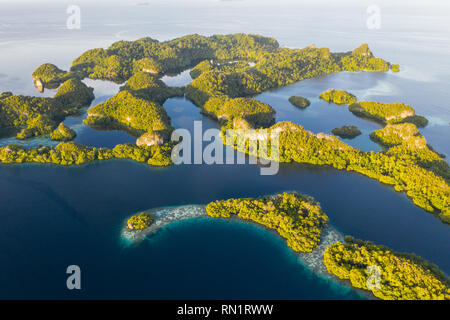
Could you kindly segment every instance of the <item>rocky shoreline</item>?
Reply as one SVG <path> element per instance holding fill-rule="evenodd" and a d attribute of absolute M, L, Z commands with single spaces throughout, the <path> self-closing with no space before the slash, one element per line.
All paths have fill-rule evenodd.
<path fill-rule="evenodd" d="M 165 207 L 152 209 L 144 211 L 145 212 L 151 214 L 155 219 L 151 226 L 143 230 L 137 230 L 131 231 L 124 225 L 121 233 L 121 237 L 126 240 L 133 243 L 138 243 L 142 241 L 145 237 L 156 231 L 164 226 L 174 222 L 190 219 L 203 217 L 207 217 L 205 206 L 199 205 L 185 205 L 187 206 L 169 207 Z"/>

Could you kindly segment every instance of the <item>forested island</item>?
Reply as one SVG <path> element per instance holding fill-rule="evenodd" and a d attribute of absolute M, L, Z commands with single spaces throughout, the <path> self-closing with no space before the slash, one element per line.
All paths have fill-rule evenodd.
<path fill-rule="evenodd" d="M 46 88 L 52 89 L 57 88 L 64 82 L 69 79 L 78 77 L 75 74 L 68 72 L 62 70 L 53 64 L 49 63 L 45 63 L 40 66 L 32 73 L 32 77 L 35 85 L 41 93 Z"/>
<path fill-rule="evenodd" d="M 287 192 L 271 196 L 267 196 L 260 198 L 246 198 L 222 200 L 209 203 L 206 207 L 206 211 L 210 217 L 219 218 L 229 218 L 234 216 L 244 220 L 252 221 L 274 230 L 287 241 L 288 246 L 297 252 L 310 252 L 315 249 L 320 241 L 320 236 L 323 229 L 328 224 L 328 217 L 322 210 L 319 204 L 310 197 L 295 192 L 285 193 Z"/>
<path fill-rule="evenodd" d="M 374 120 L 383 124 L 391 124 L 408 122 L 413 123 L 419 127 L 423 127 L 427 125 L 428 121 L 426 118 L 416 115 L 414 109 L 410 106 L 403 103 L 384 103 L 369 101 L 364 101 L 349 105 L 349 110 L 356 115 Z"/>
<path fill-rule="evenodd" d="M 53 98 L 34 97 L 19 95 L 14 95 L 11 93 L 5 93 L 0 96 L 0 137 L 12 136 L 16 135 L 18 139 L 24 139 L 41 135 L 50 134 L 58 125 L 63 120 L 68 116 L 76 114 L 83 106 L 89 105 L 94 98 L 93 89 L 88 87 L 78 79 L 69 79 L 62 83 Z"/>
<path fill-rule="evenodd" d="M 340 283 L 370 292 L 371 297 L 387 300 L 450 300 L 450 280 L 437 266 L 414 254 L 396 252 L 383 245 L 376 245 L 369 241 L 356 240 L 351 236 L 343 236 L 328 225 L 328 218 L 319 205 L 312 197 L 292 191 L 258 198 L 239 198 L 214 201 L 205 206 L 195 205 L 167 208 L 151 209 L 134 215 L 126 220 L 121 236 L 133 243 L 137 243 L 166 224 L 187 219 L 203 218 L 207 215 L 212 218 L 233 219 L 241 222 L 255 224 L 282 237 L 291 249 L 296 252 L 303 263 L 314 272 L 334 280 L 338 277 Z M 151 211 L 158 215 L 157 220 Z"/>
<path fill-rule="evenodd" d="M 202 109 L 202 113 L 203 113 L 219 121 L 223 124 L 232 123 L 236 123 L 237 120 L 242 120 L 250 124 L 250 127 L 266 127 L 274 123 L 275 110 L 269 105 L 254 99 L 244 98 L 236 98 L 232 99 L 226 98 L 225 99 L 219 98 L 210 98 L 205 104 Z"/>
<path fill-rule="evenodd" d="M 272 136 L 277 134 L 279 147 L 278 154 L 270 154 L 269 149 L 259 154 L 265 158 L 282 162 L 296 162 L 330 166 L 340 170 L 355 171 L 386 184 L 393 185 L 396 191 L 404 191 L 407 195 L 418 206 L 432 213 L 436 213 L 443 222 L 450 223 L 450 209 L 449 205 L 450 189 L 448 182 L 449 166 L 441 158 L 425 162 L 423 157 L 411 156 L 416 150 L 404 145 L 390 149 L 390 152 L 364 152 L 350 146 L 333 136 L 321 133 L 315 134 L 306 130 L 302 126 L 289 122 L 279 122 L 269 128 L 269 134 L 262 145 L 270 145 Z M 235 132 L 227 132 L 223 139 L 224 142 L 234 146 L 237 150 L 257 156 L 258 150 L 250 149 L 245 142 L 248 138 L 245 133 Z M 420 152 L 427 150 L 422 148 Z"/>
<path fill-rule="evenodd" d="M 138 98 L 128 91 L 124 90 L 110 98 L 105 102 L 97 105 L 89 109 L 88 116 L 83 122 L 89 125 L 109 128 L 122 127 L 138 136 L 147 131 L 161 131 L 170 130 L 170 119 L 165 110 L 159 103 Z"/>
<path fill-rule="evenodd" d="M 126 228 L 130 231 L 141 231 L 151 226 L 155 219 L 151 214 L 145 212 L 141 212 L 141 213 L 136 214 L 129 218 L 126 223 Z"/>
<path fill-rule="evenodd" d="M 436 152 L 427 142 L 425 138 L 420 133 L 418 129 L 414 124 L 408 123 L 389 125 L 381 129 L 375 131 L 370 134 L 370 138 L 374 141 L 387 148 L 385 153 L 388 155 L 394 156 L 405 161 L 410 161 L 418 164 L 422 167 L 432 171 L 437 175 L 442 177 L 448 182 L 450 179 L 450 172 L 448 164 L 443 158 L 444 156 Z"/>
<path fill-rule="evenodd" d="M 26 149 L 25 147 L 17 145 L 11 145 L 0 147 L 0 161 L 3 163 L 25 163 L 29 162 L 42 163 L 50 163 L 62 165 L 78 165 L 96 161 L 114 159 L 128 159 L 156 166 L 167 166 L 172 164 L 171 155 L 171 144 L 164 145 L 138 146 L 135 144 L 117 144 L 113 149 L 89 147 L 71 142 L 63 142 L 52 148 L 48 146 L 44 146 Z"/>
<path fill-rule="evenodd" d="M 304 108 L 308 107 L 310 105 L 310 101 L 307 98 L 299 96 L 292 96 L 289 98 L 289 102 L 295 106 L 303 109 Z"/>
<path fill-rule="evenodd" d="M 339 104 L 352 104 L 356 102 L 357 100 L 356 96 L 348 92 L 343 90 L 330 89 L 322 93 L 318 96 L 322 99 L 330 103 Z"/>
<path fill-rule="evenodd" d="M 27 97 L 6 92 L 0 95 L 0 130 L 4 136 L 15 135 L 21 139 L 53 133 L 54 138 L 65 129 L 54 131 L 64 119 L 90 104 L 93 98 L 92 90 L 79 80 L 87 77 L 124 83 L 119 93 L 106 101 L 89 109 L 86 124 L 110 129 L 117 128 L 130 132 L 138 138 L 136 144 L 118 145 L 112 149 L 88 147 L 71 143 L 62 143 L 54 148 L 42 147 L 28 149 L 13 145 L 0 148 L 0 162 L 7 163 L 38 162 L 68 165 L 115 158 L 126 158 L 154 165 L 171 165 L 170 154 L 173 145 L 168 140 L 172 127 L 168 116 L 161 104 L 168 98 L 184 94 L 200 108 L 201 112 L 215 119 L 225 128 L 268 128 L 271 134 L 278 134 L 280 138 L 279 161 L 284 162 L 304 162 L 319 165 L 327 165 L 342 170 L 355 171 L 393 186 L 398 191 L 405 191 L 415 204 L 438 215 L 444 222 L 450 223 L 448 164 L 430 148 L 415 148 L 411 143 L 395 145 L 384 152 L 363 152 L 347 145 L 331 135 L 311 133 L 299 125 L 288 122 L 273 123 L 275 112 L 272 107 L 252 98 L 255 94 L 302 80 L 340 71 L 374 71 L 383 72 L 399 68 L 374 56 L 366 43 L 349 52 L 332 53 L 328 48 L 307 47 L 302 49 L 281 48 L 275 39 L 256 35 L 235 34 L 210 36 L 190 35 L 164 42 L 146 37 L 133 41 L 118 41 L 106 49 L 99 48 L 88 50 L 73 61 L 70 71 L 64 71 L 51 64 L 45 64 L 33 71 L 33 79 L 44 87 L 59 86 L 54 98 Z M 348 109 L 354 113 L 387 124 L 412 122 L 420 126 L 426 125 L 426 119 L 416 115 L 413 108 L 402 103 L 354 102 Z M 185 88 L 171 88 L 162 83 L 161 76 L 182 71 L 192 67 L 193 82 Z M 355 99 L 350 93 L 341 97 L 341 93 L 333 91 L 327 94 L 327 100 L 350 103 Z M 276 155 L 267 155 L 274 160 Z"/>
<path fill-rule="evenodd" d="M 361 134 L 361 132 L 356 126 L 350 125 L 345 125 L 347 126 L 343 126 L 340 128 L 336 128 L 332 129 L 332 133 L 343 138 L 350 139 L 354 138 L 359 135 Z"/>
<path fill-rule="evenodd" d="M 68 127 L 61 122 L 57 128 L 50 134 L 50 138 L 55 141 L 68 141 L 73 140 L 76 136 L 76 132 L 72 129 Z"/>
<path fill-rule="evenodd" d="M 400 70 L 400 68 L 399 64 L 391 64 L 391 65 L 390 67 L 393 72 L 399 72 Z"/>
<path fill-rule="evenodd" d="M 359 240 L 354 241 L 352 237 L 346 237 L 347 243 L 338 242 L 326 248 L 324 256 L 324 262 L 328 271 L 341 279 L 349 280 L 353 287 L 370 291 L 378 298 L 386 300 L 450 300 L 450 280 L 434 265 L 415 255 L 395 252 L 384 246 L 378 246 L 368 241 L 364 242 Z"/>

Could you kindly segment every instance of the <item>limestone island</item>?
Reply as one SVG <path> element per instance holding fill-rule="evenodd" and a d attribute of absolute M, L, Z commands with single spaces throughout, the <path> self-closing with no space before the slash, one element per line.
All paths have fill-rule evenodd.
<path fill-rule="evenodd" d="M 303 109 L 304 108 L 308 107 L 310 105 L 310 101 L 308 99 L 301 96 L 292 96 L 289 98 L 289 102 L 295 106 Z"/>
<path fill-rule="evenodd" d="M 103 148 L 89 147 L 71 142 L 62 142 L 53 148 L 47 146 L 31 148 L 27 148 L 16 144 L 0 147 L 0 163 L 49 163 L 61 165 L 80 165 L 96 161 L 100 161 L 114 159 L 129 159 L 155 166 L 168 166 L 172 164 L 171 155 L 172 145 L 166 145 L 138 146 L 132 143 L 126 144 L 119 144 L 112 148 Z"/>
<path fill-rule="evenodd" d="M 275 123 L 275 112 L 272 107 L 253 98 L 256 94 L 303 80 L 342 71 L 367 71 L 388 72 L 392 64 L 374 55 L 366 43 L 348 52 L 332 52 L 327 48 L 307 47 L 300 49 L 282 48 L 275 39 L 257 35 L 233 34 L 212 36 L 190 35 L 167 41 L 160 41 L 147 37 L 131 41 L 118 41 L 105 48 L 89 49 L 73 61 L 69 72 L 46 63 L 35 70 L 33 77 L 45 85 L 61 84 L 53 98 L 29 97 L 7 93 L 0 95 L 0 135 L 15 136 L 20 139 L 49 134 L 68 116 L 77 112 L 81 107 L 89 105 L 93 98 L 92 90 L 80 81 L 85 78 L 107 80 L 123 85 L 115 96 L 89 109 L 85 124 L 98 128 L 126 130 L 136 136 L 136 143 L 118 145 L 113 148 L 94 148 L 72 143 L 63 142 L 55 147 L 26 148 L 15 145 L 0 147 L 0 163 L 36 162 L 68 165 L 113 159 L 129 159 L 153 165 L 164 166 L 172 164 L 170 153 L 175 144 L 168 141 L 172 128 L 170 119 L 161 104 L 169 97 L 184 95 L 200 108 L 200 112 L 218 121 L 222 128 L 257 129 L 253 136 L 270 141 L 273 134 L 279 136 L 279 149 L 277 153 L 264 155 L 269 159 L 284 162 L 296 162 L 330 166 L 340 170 L 354 171 L 393 186 L 398 191 L 405 191 L 416 205 L 437 215 L 443 222 L 450 222 L 450 187 L 447 179 L 448 167 L 439 162 L 432 165 L 414 152 L 401 153 L 397 147 L 391 152 L 366 152 L 353 148 L 331 135 L 309 132 L 299 125 L 289 122 Z M 415 115 L 412 108 L 390 104 L 361 102 L 351 104 L 351 111 L 387 124 L 410 122 L 423 126 L 427 119 Z M 195 79 L 184 88 L 167 87 L 160 78 L 165 75 L 180 72 L 191 68 Z M 330 91 L 329 101 L 347 102 L 354 101 L 353 95 Z M 239 150 L 238 142 L 247 137 L 245 131 L 238 138 L 223 143 L 231 143 Z M 269 129 L 270 135 L 258 135 L 259 128 Z M 250 153 L 255 151 L 243 148 L 242 152 Z"/>
<path fill-rule="evenodd" d="M 409 123 L 388 125 L 381 129 L 375 131 L 370 134 L 370 139 L 386 148 L 385 154 L 394 156 L 401 161 L 410 162 L 413 158 L 416 163 L 420 163 L 429 170 L 433 172 L 447 181 L 450 181 L 450 172 L 448 163 L 442 159 L 446 156 L 436 152 L 427 142 L 425 138 L 420 133 L 416 125 Z"/>
<path fill-rule="evenodd" d="M 201 205 L 185 205 L 187 206 L 157 208 L 138 213 L 126 220 L 122 229 L 121 237 L 130 244 L 139 244 L 145 237 L 149 236 L 163 227 L 171 223 L 190 219 L 207 217 L 205 207 Z"/>
<path fill-rule="evenodd" d="M 0 98 L 0 136 L 15 136 L 19 139 L 26 139 L 32 137 L 49 134 L 57 127 L 60 122 L 64 120 L 67 116 L 77 114 L 82 107 L 89 105 L 94 98 L 93 89 L 88 87 L 78 79 L 69 79 L 62 83 L 55 95 L 51 98 L 25 96 L 21 95 L 3 94 Z"/>
<path fill-rule="evenodd" d="M 332 129 L 332 133 L 335 135 L 339 136 L 342 138 L 348 139 L 352 139 L 361 134 L 361 132 L 356 126 L 352 125 L 345 125 L 340 128 L 336 128 Z"/>
<path fill-rule="evenodd" d="M 170 119 L 165 109 L 159 103 L 140 98 L 125 90 L 120 92 L 107 100 L 107 101 L 99 104 L 93 107 L 88 110 L 88 116 L 82 123 L 95 127 L 98 126 L 104 128 L 116 128 L 123 129 L 138 136 L 150 130 L 155 131 L 160 131 L 171 130 Z"/>
<path fill-rule="evenodd" d="M 400 71 L 400 67 L 399 64 L 392 64 L 391 63 L 390 68 L 393 72 L 398 72 Z"/>
<path fill-rule="evenodd" d="M 348 92 L 343 90 L 330 89 L 322 93 L 318 96 L 322 99 L 330 103 L 338 104 L 338 105 L 355 103 L 357 100 L 356 96 Z"/>
<path fill-rule="evenodd" d="M 349 105 L 349 110 L 355 115 L 373 120 L 383 124 L 391 124 L 408 122 L 413 123 L 419 127 L 423 127 L 428 124 L 428 120 L 421 116 L 416 115 L 414 109 L 410 106 L 406 104 L 397 102 L 398 103 L 384 103 L 369 101 L 363 101 Z"/>
<path fill-rule="evenodd" d="M 304 265 L 320 276 L 354 288 L 369 299 L 410 300 L 450 300 L 449 279 L 437 266 L 413 254 L 395 252 L 384 246 L 374 244 L 368 241 L 355 240 L 350 236 L 344 236 L 328 224 L 328 218 L 314 198 L 292 191 L 258 198 L 242 198 L 214 201 L 204 206 L 198 205 L 158 208 L 142 212 L 132 216 L 125 223 L 120 236 L 130 244 L 139 244 L 145 237 L 154 233 L 162 227 L 178 221 L 201 218 L 230 219 L 259 226 L 281 237 L 298 256 Z"/>
<path fill-rule="evenodd" d="M 59 87 L 63 83 L 67 80 L 78 77 L 77 75 L 70 72 L 63 71 L 53 64 L 49 63 L 45 63 L 38 67 L 32 74 L 33 81 L 35 86 L 39 92 L 43 92 L 45 88 L 54 89 Z"/>
<path fill-rule="evenodd" d="M 333 136 L 322 133 L 315 134 L 292 122 L 279 122 L 268 128 L 268 134 L 259 134 L 257 128 L 256 133 L 240 132 L 226 132 L 223 136 L 223 142 L 233 147 L 238 151 L 255 156 L 261 156 L 268 160 L 273 160 L 281 162 L 288 162 L 307 163 L 316 165 L 329 166 L 337 169 L 357 172 L 394 187 L 395 191 L 405 191 L 408 197 L 418 206 L 437 215 L 444 223 L 450 223 L 450 189 L 448 177 L 450 172 L 448 164 L 444 161 L 433 162 L 432 158 L 427 158 L 432 161 L 423 161 L 423 157 L 409 151 L 403 147 L 395 148 L 388 152 L 364 152 L 352 147 Z M 263 143 L 272 143 L 272 138 L 276 134 L 279 151 L 275 154 L 257 154 L 257 150 L 251 150 L 245 147 L 245 141 L 254 136 L 258 136 Z M 426 149 L 419 149 L 420 153 Z"/>
<path fill-rule="evenodd" d="M 149 213 L 145 212 L 140 213 L 136 214 L 131 217 L 127 220 L 124 228 L 123 233 L 127 235 L 127 239 L 137 239 L 142 240 L 142 239 L 148 231 L 148 229 L 153 223 L 155 219 L 153 215 Z"/>

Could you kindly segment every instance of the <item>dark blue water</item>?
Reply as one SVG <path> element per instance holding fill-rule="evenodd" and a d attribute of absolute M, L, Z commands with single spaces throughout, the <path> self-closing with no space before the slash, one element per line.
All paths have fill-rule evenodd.
<path fill-rule="evenodd" d="M 289 298 L 356 299 L 361 297 L 347 288 L 319 278 L 306 269 L 279 238 L 254 226 L 208 219 L 185 221 L 170 225 L 137 247 L 125 247 L 120 240 L 120 229 L 124 220 L 137 211 L 156 207 L 206 203 L 210 201 L 232 197 L 254 197 L 293 189 L 311 195 L 319 201 L 334 227 L 343 233 L 389 246 L 395 250 L 415 253 L 437 264 L 444 271 L 450 274 L 450 237 L 447 226 L 431 215 L 413 205 L 405 195 L 366 177 L 353 173 L 296 164 L 283 164 L 276 176 L 261 176 L 257 165 L 191 165 L 157 168 L 129 161 L 114 160 L 75 167 L 44 165 L 0 165 L 0 298 Z M 0 91 L 12 91 L 18 94 L 39 95 L 31 82 L 31 73 L 40 63 L 51 62 L 67 70 L 73 59 L 87 49 L 107 46 L 116 40 L 132 40 L 146 36 L 164 40 L 192 33 L 205 34 L 243 32 L 275 36 L 283 47 L 301 48 L 312 44 L 330 47 L 332 51 L 348 51 L 367 41 L 375 54 L 401 66 L 401 73 L 342 73 L 305 81 L 287 87 L 261 94 L 257 98 L 272 105 L 277 111 L 277 121 L 287 120 L 295 122 L 314 132 L 330 133 L 332 128 L 352 124 L 358 126 L 364 134 L 346 142 L 364 150 L 381 150 L 367 136 L 380 125 L 354 117 L 345 107 L 329 104 L 318 99 L 319 93 L 330 88 L 349 90 L 361 100 L 408 103 L 431 121 L 421 132 L 436 150 L 449 155 L 450 116 L 449 101 L 450 68 L 447 62 L 449 43 L 448 5 L 434 9 L 429 6 L 382 3 L 382 29 L 368 30 L 365 22 L 366 4 L 316 5 L 297 2 L 260 4 L 249 0 L 169 4 L 165 2 L 139 6 L 121 2 L 95 5 L 80 2 L 82 13 L 81 30 L 65 30 L 67 4 L 62 1 L 48 6 L 37 4 L 0 4 Z M 136 138 L 122 131 L 98 131 L 82 125 L 84 115 L 69 118 L 64 122 L 77 131 L 76 142 L 98 147 L 111 147 L 119 143 L 134 142 Z M 202 120 L 204 129 L 218 127 L 215 123 L 203 117 L 195 106 L 184 98 L 173 98 L 164 104 L 174 126 L 192 131 L 193 120 Z M 86 83 L 95 88 L 93 105 L 103 102 L 118 91 L 118 85 L 85 79 Z M 80 265 L 82 273 L 82 291 L 66 290 L 66 267 L 72 264 Z M 302 111 L 287 102 L 290 95 L 302 95 L 311 100 L 311 106 Z M 169 86 L 182 86 L 191 81 L 186 71 L 179 76 L 162 78 Z M 50 142 L 37 139 L 20 143 L 31 146 Z M 18 141 L 14 139 L 1 139 L 0 145 Z M 46 90 L 43 96 L 52 96 L 55 91 Z"/>
<path fill-rule="evenodd" d="M 207 202 L 228 197 L 255 196 L 287 190 L 296 190 L 313 196 L 320 202 L 334 225 L 343 233 L 385 244 L 396 250 L 414 252 L 438 264 L 447 273 L 450 268 L 448 227 L 415 206 L 401 194 L 359 175 L 331 170 L 284 165 L 277 176 L 260 176 L 257 166 L 179 166 L 163 169 L 127 161 L 113 161 L 70 168 L 52 166 L 22 165 L 0 167 L 0 184 L 2 203 L 0 233 L 0 296 L 4 298 L 37 298 L 66 297 L 100 298 L 104 297 L 127 298 L 161 297 L 170 298 L 192 297 L 205 298 L 245 297 L 286 298 L 288 291 L 291 298 L 350 298 L 347 291 L 318 281 L 304 282 L 310 275 L 292 256 L 289 249 L 274 237 L 263 235 L 257 229 L 219 222 L 183 223 L 169 228 L 135 248 L 123 248 L 119 236 L 123 220 L 133 212 L 154 207 Z M 65 290 L 65 268 L 71 264 L 78 264 L 83 272 L 84 289 L 79 294 Z M 282 277 L 283 281 L 251 281 L 265 273 Z M 222 286 L 210 285 L 203 280 L 213 278 L 220 273 Z M 239 274 L 227 272 L 231 269 L 242 270 Z M 265 265 L 253 263 L 267 258 Z M 299 283 L 309 283 L 303 289 Z M 184 273 L 182 277 L 173 270 Z M 261 273 L 255 273 L 256 265 Z M 217 268 L 208 268 L 213 263 Z"/>

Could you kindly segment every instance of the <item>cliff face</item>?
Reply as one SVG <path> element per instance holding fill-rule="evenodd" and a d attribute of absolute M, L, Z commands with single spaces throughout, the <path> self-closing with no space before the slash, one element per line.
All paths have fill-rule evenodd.
<path fill-rule="evenodd" d="M 356 48 L 352 51 L 352 55 L 357 55 L 369 57 L 373 57 L 374 56 L 369 47 L 367 43 L 365 43 Z"/>
<path fill-rule="evenodd" d="M 34 85 L 38 90 L 40 93 L 44 92 L 44 85 L 40 79 L 38 78 L 36 79 L 34 79 Z"/>
<path fill-rule="evenodd" d="M 138 146 L 143 146 L 162 145 L 169 140 L 169 136 L 168 132 L 150 131 L 148 131 L 142 135 L 137 139 L 136 144 Z"/>

